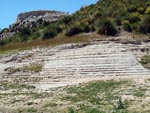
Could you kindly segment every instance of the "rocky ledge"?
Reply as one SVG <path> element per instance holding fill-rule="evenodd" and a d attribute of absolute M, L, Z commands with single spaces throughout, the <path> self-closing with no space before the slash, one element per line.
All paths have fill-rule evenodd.
<path fill-rule="evenodd" d="M 66 13 L 57 11 L 44 10 L 40 10 L 38 11 L 33 11 L 22 13 L 20 13 L 17 17 L 17 23 L 20 22 L 32 22 L 36 21 L 40 19 L 42 19 L 46 21 L 53 21 L 59 19 L 61 17 L 66 15 Z"/>

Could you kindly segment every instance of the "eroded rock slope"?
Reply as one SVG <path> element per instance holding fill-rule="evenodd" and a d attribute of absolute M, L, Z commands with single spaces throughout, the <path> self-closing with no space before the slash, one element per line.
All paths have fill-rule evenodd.
<path fill-rule="evenodd" d="M 100 79 L 103 76 L 109 76 L 107 77 L 116 76 L 141 76 L 150 75 L 150 72 L 141 65 L 138 61 L 142 56 L 149 53 L 150 48 L 149 43 L 135 44 L 123 44 L 119 42 L 103 41 L 91 41 L 93 42 L 74 44 L 66 44 L 58 46 L 51 48 L 38 48 L 30 50 L 23 51 L 5 55 L 1 55 L 0 60 L 0 68 L 1 80 L 14 80 L 18 79 L 24 82 L 33 84 L 39 88 L 45 89 L 64 86 L 68 85 L 72 85 L 87 81 Z"/>

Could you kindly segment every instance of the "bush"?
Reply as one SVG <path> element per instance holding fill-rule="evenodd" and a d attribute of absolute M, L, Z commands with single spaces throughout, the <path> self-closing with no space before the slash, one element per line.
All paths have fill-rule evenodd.
<path fill-rule="evenodd" d="M 31 33 L 30 29 L 26 27 L 22 28 L 20 28 L 19 31 L 22 36 L 29 36 Z"/>
<path fill-rule="evenodd" d="M 128 11 L 129 12 L 136 12 L 137 10 L 136 6 L 131 6 L 127 9 Z"/>
<path fill-rule="evenodd" d="M 112 22 L 111 20 L 107 19 L 100 19 L 97 23 L 98 30 L 98 34 L 107 35 L 111 35 L 112 36 L 117 34 L 117 30 L 115 26 Z"/>
<path fill-rule="evenodd" d="M 145 17 L 142 21 L 139 27 L 139 31 L 146 34 L 150 33 L 150 15 L 146 16 Z"/>
<path fill-rule="evenodd" d="M 55 37 L 56 36 L 58 36 L 56 35 L 62 31 L 62 30 L 59 25 L 58 23 L 51 23 L 44 31 L 42 35 L 42 38 L 43 40 Z"/>
<path fill-rule="evenodd" d="M 147 64 L 149 64 L 150 62 L 150 55 L 146 55 L 142 57 L 140 63 L 144 65 Z"/>
<path fill-rule="evenodd" d="M 150 6 L 146 9 L 145 14 L 150 14 Z"/>
<path fill-rule="evenodd" d="M 127 31 L 132 32 L 132 29 L 129 21 L 127 20 L 123 20 L 122 23 L 124 30 Z"/>
<path fill-rule="evenodd" d="M 143 14 L 144 14 L 144 8 L 142 7 L 140 7 L 137 9 L 138 13 Z"/>
<path fill-rule="evenodd" d="M 56 29 L 48 29 L 50 30 L 45 30 L 42 37 L 43 40 L 55 37 L 57 34 L 57 33 Z"/>
<path fill-rule="evenodd" d="M 121 24 L 124 25 L 130 24 L 131 23 L 127 20 L 123 20 Z"/>
<path fill-rule="evenodd" d="M 132 27 L 129 25 L 131 24 L 127 25 L 124 25 L 123 27 L 125 31 L 132 32 Z"/>
<path fill-rule="evenodd" d="M 80 33 L 84 31 L 82 30 L 81 26 L 73 26 L 67 30 L 66 33 L 67 36 L 72 36 Z"/>
<path fill-rule="evenodd" d="M 10 42 L 9 40 L 10 38 L 9 39 L 7 38 L 3 39 L 1 39 L 0 42 L 0 46 L 4 45 Z"/>
<path fill-rule="evenodd" d="M 121 19 L 122 18 L 118 17 L 116 19 L 116 23 L 119 27 L 121 24 Z"/>
<path fill-rule="evenodd" d="M 140 21 L 140 18 L 137 13 L 132 13 L 131 15 L 130 13 L 129 19 L 130 23 L 134 23 Z"/>
<path fill-rule="evenodd" d="M 69 23 L 73 20 L 72 16 L 64 16 L 62 19 L 62 23 L 68 24 Z"/>
<path fill-rule="evenodd" d="M 94 28 L 86 24 L 82 23 L 78 24 L 80 25 L 75 25 L 71 27 L 66 31 L 66 35 L 69 36 L 71 36 L 82 33 L 82 32 L 86 32 L 87 33 L 94 30 Z"/>
<path fill-rule="evenodd" d="M 15 37 L 6 37 L 2 39 L 0 39 L 0 46 L 7 45 L 5 44 L 11 43 L 14 38 Z"/>

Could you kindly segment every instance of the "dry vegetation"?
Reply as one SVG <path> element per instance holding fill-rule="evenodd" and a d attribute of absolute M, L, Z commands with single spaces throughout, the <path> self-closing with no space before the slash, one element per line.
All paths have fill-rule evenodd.
<path fill-rule="evenodd" d="M 39 72 L 42 70 L 43 66 L 43 64 L 34 63 L 26 66 L 25 66 L 17 68 L 12 67 L 4 69 L 6 70 L 4 71 L 8 71 L 9 74 L 12 74 L 18 72 L 36 72 L 34 73 Z"/>
<path fill-rule="evenodd" d="M 52 47 L 57 45 L 69 43 L 76 43 L 90 41 L 88 40 L 94 39 L 94 36 L 90 37 L 92 36 L 88 36 L 80 35 L 79 36 L 67 37 L 63 36 L 59 36 L 55 38 L 46 40 L 44 41 L 40 39 L 35 40 L 26 42 L 20 42 L 12 43 L 2 46 L 0 46 L 0 54 L 6 53 L 11 51 L 14 50 L 21 50 L 30 49 L 36 47 L 41 47 L 52 46 Z"/>
<path fill-rule="evenodd" d="M 32 86 L 27 85 L 18 83 L 19 82 L 9 82 L 5 81 L 0 83 L 0 91 L 1 89 L 0 96 L 0 100 L 1 102 L 0 107 L 0 111 L 4 111 L 10 113 L 14 112 L 15 113 L 42 113 L 40 112 L 49 113 L 103 113 L 111 113 L 109 112 L 116 113 L 149 113 L 150 111 L 149 107 L 150 107 L 149 83 L 149 79 L 143 79 L 143 78 L 138 81 L 137 79 L 130 80 L 128 79 L 108 80 L 94 81 L 89 83 L 83 84 L 76 86 L 69 86 L 65 88 L 62 88 L 52 89 L 47 92 L 37 92 L 37 90 Z"/>

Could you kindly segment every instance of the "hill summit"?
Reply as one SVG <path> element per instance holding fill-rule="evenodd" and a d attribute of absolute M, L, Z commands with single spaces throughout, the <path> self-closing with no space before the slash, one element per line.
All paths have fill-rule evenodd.
<path fill-rule="evenodd" d="M 17 22 L 26 22 L 30 21 L 28 22 L 32 21 L 36 21 L 40 19 L 42 19 L 46 21 L 52 21 L 56 20 L 62 16 L 66 15 L 66 13 L 57 11 L 43 10 L 39 10 L 37 11 L 33 11 L 22 13 L 20 13 L 17 17 Z"/>
<path fill-rule="evenodd" d="M 51 22 L 55 21 L 61 18 L 66 15 L 67 15 L 66 13 L 57 11 L 47 10 L 36 10 L 38 11 L 33 11 L 21 13 L 17 16 L 17 19 L 15 23 L 11 25 L 10 25 L 8 29 L 7 28 L 2 31 L 4 31 L 0 36 L 0 38 L 10 37 L 17 33 L 21 29 L 25 27 L 28 27 L 30 29 L 34 27 L 38 27 L 41 24 L 47 24 Z"/>

